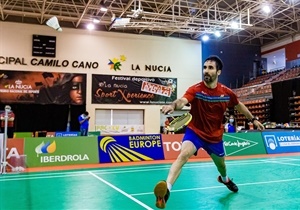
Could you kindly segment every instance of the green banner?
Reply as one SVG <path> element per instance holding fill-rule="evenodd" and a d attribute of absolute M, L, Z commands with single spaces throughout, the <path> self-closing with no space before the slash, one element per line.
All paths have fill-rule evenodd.
<path fill-rule="evenodd" d="M 30 167 L 56 166 L 64 165 L 87 164 L 99 163 L 98 152 L 97 137 L 56 137 L 52 138 L 43 137 L 39 138 L 25 138 L 25 153 L 27 156 L 27 166 Z"/>
<path fill-rule="evenodd" d="M 29 137 L 33 137 L 33 133 L 31 132 L 14 132 L 13 138 L 20 138 Z"/>
<path fill-rule="evenodd" d="M 227 157 L 228 156 L 236 156 L 249 155 L 262 154 L 266 154 L 266 152 L 262 137 L 260 132 L 255 132 L 251 133 L 224 133 L 223 138 Z"/>
<path fill-rule="evenodd" d="M 88 134 L 88 136 L 100 136 L 101 134 L 101 132 L 99 131 L 89 131 Z"/>

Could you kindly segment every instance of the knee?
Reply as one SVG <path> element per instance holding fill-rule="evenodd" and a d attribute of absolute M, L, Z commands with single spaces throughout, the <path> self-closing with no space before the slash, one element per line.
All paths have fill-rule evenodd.
<path fill-rule="evenodd" d="M 190 157 L 190 154 L 187 152 L 181 151 L 181 152 L 178 157 L 177 159 L 178 159 L 182 162 L 187 162 Z"/>

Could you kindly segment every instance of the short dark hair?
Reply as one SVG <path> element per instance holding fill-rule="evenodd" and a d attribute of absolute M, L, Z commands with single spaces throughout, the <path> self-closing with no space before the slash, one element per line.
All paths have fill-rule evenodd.
<path fill-rule="evenodd" d="M 89 115 L 89 114 L 86 110 L 84 113 L 85 115 Z"/>
<path fill-rule="evenodd" d="M 209 61 L 215 61 L 217 70 L 222 70 L 223 66 L 223 63 L 221 59 L 216 55 L 212 55 L 210 56 L 207 58 L 206 58 L 204 62 Z"/>
<path fill-rule="evenodd" d="M 54 76 L 51 72 L 43 72 L 42 75 L 44 78 L 50 77 L 51 78 L 55 77 Z"/>

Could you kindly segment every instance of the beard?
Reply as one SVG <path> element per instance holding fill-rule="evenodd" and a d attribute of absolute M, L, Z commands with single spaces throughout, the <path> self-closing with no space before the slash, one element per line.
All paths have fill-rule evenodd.
<path fill-rule="evenodd" d="M 209 74 L 205 74 L 204 77 L 204 81 L 207 83 L 212 83 L 213 81 L 213 80 L 212 76 L 208 75 Z"/>
<path fill-rule="evenodd" d="M 207 84 L 211 84 L 211 83 L 215 82 L 216 78 L 217 80 L 217 75 L 216 74 L 214 75 L 205 74 L 204 76 L 204 80 Z"/>

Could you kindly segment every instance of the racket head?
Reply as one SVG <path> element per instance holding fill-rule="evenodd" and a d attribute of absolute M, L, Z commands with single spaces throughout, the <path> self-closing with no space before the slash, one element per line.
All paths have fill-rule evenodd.
<path fill-rule="evenodd" d="M 168 130 L 174 132 L 176 132 L 182 129 L 187 126 L 192 119 L 192 115 L 189 113 L 184 113 L 184 114 L 176 118 L 170 123 L 168 127 L 169 127 Z"/>

